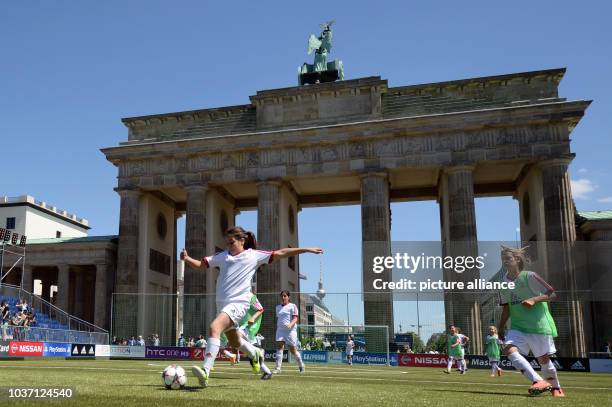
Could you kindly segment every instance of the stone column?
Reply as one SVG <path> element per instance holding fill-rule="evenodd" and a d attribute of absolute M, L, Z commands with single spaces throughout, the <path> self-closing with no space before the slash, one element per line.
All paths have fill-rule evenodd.
<path fill-rule="evenodd" d="M 567 171 L 571 158 L 563 159 L 550 160 L 539 163 L 538 165 L 542 172 L 542 183 L 544 202 L 546 241 L 575 241 L 576 237 L 574 207 L 572 199 L 569 179 L 569 175 Z"/>
<path fill-rule="evenodd" d="M 75 274 L 75 291 L 74 310 L 74 314 L 79 318 L 84 319 L 85 301 L 86 301 L 85 294 L 85 281 L 84 270 L 78 270 Z"/>
<path fill-rule="evenodd" d="M 279 220 L 280 206 L 280 194 L 281 182 L 273 180 L 257 183 L 258 199 L 257 237 L 258 247 L 265 250 L 273 250 L 279 248 L 280 240 L 280 224 Z M 263 266 L 257 276 L 257 290 L 261 293 L 274 293 L 272 294 L 259 297 L 261 303 L 266 311 L 263 315 L 262 326 L 262 335 L 266 338 L 274 338 L 276 323 L 274 309 L 280 298 L 278 294 L 282 288 L 281 283 L 280 262 L 276 262 L 272 264 Z M 298 303 L 297 292 L 292 299 L 294 303 Z M 274 341 L 267 341 L 268 345 Z"/>
<path fill-rule="evenodd" d="M 96 264 L 95 285 L 94 308 L 94 325 L 104 328 L 107 326 L 106 320 L 107 316 L 107 266 L 106 264 Z"/>
<path fill-rule="evenodd" d="M 115 290 L 117 294 L 113 296 L 112 334 L 120 338 L 129 338 L 133 335 L 137 335 L 137 315 L 138 305 L 137 296 L 132 294 L 138 292 L 138 260 L 139 238 L 139 213 L 141 193 L 139 190 L 118 190 L 120 197 L 120 219 L 117 255 L 116 285 Z"/>
<path fill-rule="evenodd" d="M 57 298 L 55 304 L 59 308 L 64 311 L 68 312 L 69 292 L 70 294 L 69 283 L 69 270 L 70 268 L 68 264 L 58 264 L 58 283 L 57 285 L 58 289 L 57 294 Z"/>
<path fill-rule="evenodd" d="M 545 161 L 538 164 L 542 174 L 542 187 L 544 204 L 546 249 L 547 255 L 547 275 L 549 282 L 558 292 L 558 299 L 550 303 L 559 334 L 555 341 L 559 349 L 559 354 L 563 356 L 586 357 L 586 341 L 583 324 L 584 304 L 578 300 L 575 271 L 572 253 L 573 243 L 576 239 L 575 212 L 571 192 L 569 175 L 567 171 L 571 158 L 562 158 Z"/>
<path fill-rule="evenodd" d="M 44 276 L 41 280 L 41 290 L 42 288 L 41 294 L 41 298 L 46 301 L 50 303 L 50 292 L 51 284 L 49 280 L 49 277 L 46 272 Z"/>
<path fill-rule="evenodd" d="M 26 291 L 31 293 L 33 290 L 32 266 L 25 265 L 23 268 L 22 275 L 22 286 L 21 284 L 22 289 Z"/>
<path fill-rule="evenodd" d="M 185 265 L 184 276 L 184 293 L 193 295 L 185 295 L 183 312 L 184 318 L 183 329 L 186 337 L 192 336 L 196 337 L 201 334 L 206 335 L 207 330 L 205 310 L 206 276 L 207 271 L 197 270 Z M 206 239 L 206 198 L 208 187 L 204 185 L 187 186 L 185 245 L 190 257 L 200 260 L 207 254 Z"/>
<path fill-rule="evenodd" d="M 457 166 L 443 169 L 440 192 L 443 256 L 470 256 L 475 258 L 478 254 L 478 246 L 474 197 L 473 166 Z M 445 292 L 446 325 L 455 325 L 461 328 L 463 333 L 471 338 L 471 352 L 480 354 L 483 350 L 482 339 L 485 333 L 482 329 L 480 306 L 477 295 L 471 295 L 464 292 Z M 466 284 L 481 277 L 477 268 L 458 273 L 453 270 L 443 270 L 445 281 L 462 281 Z"/>
<path fill-rule="evenodd" d="M 370 294 L 364 294 L 364 325 L 385 325 L 389 327 L 389 340 L 391 341 L 394 337 L 393 295 L 389 290 L 374 290 L 373 281 L 379 278 L 385 281 L 393 281 L 392 271 L 386 271 L 380 274 L 374 274 L 372 270 L 373 258 L 377 256 L 391 256 L 390 222 L 389 180 L 386 173 L 369 173 L 361 176 L 361 214 L 362 236 L 362 255 L 363 291 Z M 384 349 L 380 332 L 372 334 L 368 342 L 368 351 L 378 351 L 378 347 Z"/>
<path fill-rule="evenodd" d="M 161 344 L 176 344 L 178 337 L 177 326 L 178 328 L 178 309 L 177 305 L 178 277 L 178 261 L 176 253 L 178 249 L 177 244 L 177 221 L 180 216 L 180 214 L 175 210 L 172 224 L 174 237 L 173 245 L 172 264 L 172 286 L 170 292 L 172 294 L 169 299 L 170 303 L 170 314 L 168 323 L 167 336 L 160 336 L 167 334 L 159 332 Z"/>

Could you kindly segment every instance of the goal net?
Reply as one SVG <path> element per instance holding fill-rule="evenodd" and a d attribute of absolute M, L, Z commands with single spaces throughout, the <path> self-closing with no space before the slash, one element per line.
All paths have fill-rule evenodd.
<path fill-rule="evenodd" d="M 351 336 L 354 342 L 354 352 L 380 353 L 384 353 L 388 364 L 390 360 L 389 355 L 389 326 L 360 325 L 298 325 L 298 337 L 302 350 L 336 351 L 343 352 L 346 350 L 346 343 L 349 336 Z"/>

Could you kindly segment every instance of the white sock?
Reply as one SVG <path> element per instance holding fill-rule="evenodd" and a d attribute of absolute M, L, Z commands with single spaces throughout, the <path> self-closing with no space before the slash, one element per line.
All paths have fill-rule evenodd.
<path fill-rule="evenodd" d="M 303 362 L 300 354 L 299 351 L 296 351 L 296 353 L 292 355 L 295 357 L 295 358 L 299 367 L 304 367 Z"/>
<path fill-rule="evenodd" d="M 240 343 L 239 350 L 242 350 L 248 357 L 252 359 L 255 358 L 257 352 L 255 347 L 250 343 L 242 338 L 240 338 Z"/>
<path fill-rule="evenodd" d="M 553 362 L 550 360 L 546 363 L 541 364 L 541 372 L 543 377 L 551 382 L 553 388 L 560 388 L 560 386 L 556 369 Z"/>
<path fill-rule="evenodd" d="M 210 337 L 207 342 L 207 347 L 203 364 L 203 367 L 207 374 L 210 374 L 210 371 L 214 364 L 216 358 L 218 354 L 220 345 L 220 339 L 218 338 Z"/>
<path fill-rule="evenodd" d="M 240 353 L 239 349 L 238 351 L 237 349 L 236 356 L 236 361 L 239 362 L 240 362 L 240 357 L 241 359 Z"/>
<path fill-rule="evenodd" d="M 282 365 L 283 359 L 283 351 L 278 350 L 276 354 L 276 369 L 279 370 L 280 370 Z"/>
<path fill-rule="evenodd" d="M 223 352 L 225 356 L 229 357 L 227 358 L 232 358 L 236 356 L 237 355 L 235 355 L 231 352 L 227 350 L 224 350 Z"/>
<path fill-rule="evenodd" d="M 521 371 L 524 376 L 528 378 L 531 382 L 540 381 L 542 380 L 542 376 L 538 375 L 528 361 L 518 352 L 511 352 L 508 356 L 513 365 L 517 370 Z"/>
<path fill-rule="evenodd" d="M 496 361 L 491 361 L 491 374 L 493 375 L 497 372 L 498 368 L 497 363 Z"/>
<path fill-rule="evenodd" d="M 452 367 L 453 360 L 450 356 L 448 359 L 447 368 L 447 370 L 450 371 Z"/>
<path fill-rule="evenodd" d="M 271 372 L 269 368 L 268 368 L 264 362 L 263 362 L 259 364 L 262 371 L 266 374 L 271 374 Z"/>

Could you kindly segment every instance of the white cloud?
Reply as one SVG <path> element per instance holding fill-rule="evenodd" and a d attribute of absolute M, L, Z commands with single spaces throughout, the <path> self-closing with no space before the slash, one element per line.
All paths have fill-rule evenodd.
<path fill-rule="evenodd" d="M 578 171 L 578 173 L 586 173 L 589 171 L 585 168 L 580 168 Z"/>
<path fill-rule="evenodd" d="M 588 195 L 594 191 L 597 187 L 591 180 L 583 178 L 576 180 L 571 180 L 571 188 L 573 197 L 577 199 L 589 199 Z"/>
<path fill-rule="evenodd" d="M 612 196 L 608 197 L 606 197 L 604 198 L 598 199 L 598 202 L 603 203 L 612 203 Z"/>

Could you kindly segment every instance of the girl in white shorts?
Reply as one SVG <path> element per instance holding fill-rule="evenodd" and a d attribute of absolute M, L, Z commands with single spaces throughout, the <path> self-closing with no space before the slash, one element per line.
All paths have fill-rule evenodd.
<path fill-rule="evenodd" d="M 194 269 L 204 269 L 216 267 L 220 268 L 216 290 L 216 298 L 218 314 L 210 325 L 205 356 L 202 368 L 194 366 L 192 371 L 198 378 L 201 386 L 207 387 L 208 379 L 219 350 L 221 333 L 225 333 L 231 346 L 242 351 L 249 357 L 254 373 L 259 373 L 263 368 L 265 376 L 270 374 L 269 370 L 263 364 L 263 351 L 257 348 L 239 335 L 237 328 L 250 306 L 251 292 L 251 282 L 256 271 L 261 265 L 268 264 L 279 259 L 294 256 L 303 253 L 322 253 L 321 248 L 287 248 L 274 251 L 268 251 L 256 250 L 256 242 L 254 234 L 246 231 L 240 227 L 235 227 L 227 230 L 225 234 L 227 249 L 212 256 L 207 256 L 200 260 L 196 260 L 190 257 L 185 249 L 181 252 L 181 259 Z"/>
<path fill-rule="evenodd" d="M 277 345 L 276 364 L 275 373 L 280 373 L 281 369 L 284 349 L 285 344 L 289 345 L 289 349 L 298 363 L 299 370 L 300 374 L 305 372 L 305 367 L 297 348 L 298 344 L 297 328 L 298 314 L 298 310 L 296 305 L 290 302 L 290 292 L 284 289 L 281 293 L 281 304 L 276 306 L 277 324 L 276 339 Z"/>

